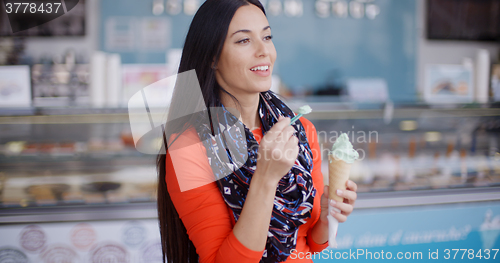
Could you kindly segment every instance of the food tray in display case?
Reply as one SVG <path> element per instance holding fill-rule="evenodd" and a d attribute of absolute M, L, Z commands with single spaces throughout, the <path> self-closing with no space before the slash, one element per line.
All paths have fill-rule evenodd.
<path fill-rule="evenodd" d="M 129 167 L 106 173 L 90 173 L 82 174 L 72 173 L 67 173 L 60 175 L 39 175 L 35 176 L 26 174 L 12 174 L 8 177 L 4 176 L 2 182 L 3 188 L 1 202 L 2 208 L 17 207 L 36 207 L 57 206 L 80 205 L 113 204 L 143 202 L 152 202 L 156 200 L 156 171 L 154 167 Z"/>

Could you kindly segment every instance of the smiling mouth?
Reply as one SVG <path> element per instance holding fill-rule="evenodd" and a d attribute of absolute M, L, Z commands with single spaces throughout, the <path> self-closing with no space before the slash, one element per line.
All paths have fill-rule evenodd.
<path fill-rule="evenodd" d="M 269 68 L 269 66 L 258 66 L 253 68 L 249 69 L 252 71 L 267 71 Z"/>

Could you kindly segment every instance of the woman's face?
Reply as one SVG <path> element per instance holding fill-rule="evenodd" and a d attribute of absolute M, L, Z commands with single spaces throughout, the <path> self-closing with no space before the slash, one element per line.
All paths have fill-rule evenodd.
<path fill-rule="evenodd" d="M 266 16 L 256 5 L 250 4 L 241 7 L 237 10 L 231 21 L 221 54 L 216 68 L 216 78 L 219 84 L 228 92 L 237 97 L 241 95 L 253 94 L 269 90 L 271 86 L 271 78 L 273 67 L 276 57 L 276 51 L 273 43 L 271 39 L 271 31 Z"/>

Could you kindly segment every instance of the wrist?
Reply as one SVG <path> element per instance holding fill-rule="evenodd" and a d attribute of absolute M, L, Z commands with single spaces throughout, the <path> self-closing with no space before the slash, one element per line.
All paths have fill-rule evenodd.
<path fill-rule="evenodd" d="M 274 180 L 272 176 L 268 176 L 267 174 L 261 172 L 257 168 L 252 177 L 251 185 L 258 185 L 260 189 L 261 188 L 267 190 L 271 190 L 275 192 L 278 185 L 279 181 Z"/>
<path fill-rule="evenodd" d="M 313 227 L 323 228 L 327 228 L 328 230 L 328 220 L 325 221 L 321 220 L 321 214 L 320 217 L 317 221 L 315 225 Z"/>
<path fill-rule="evenodd" d="M 318 220 L 311 230 L 311 237 L 313 241 L 317 244 L 325 244 L 327 241 L 328 243 L 328 226 L 327 222 L 326 224 L 320 221 L 322 220 Z"/>

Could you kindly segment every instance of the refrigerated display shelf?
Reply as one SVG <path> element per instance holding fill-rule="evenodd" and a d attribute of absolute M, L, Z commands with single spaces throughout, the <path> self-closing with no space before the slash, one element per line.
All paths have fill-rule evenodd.
<path fill-rule="evenodd" d="M 138 202 L 136 203 L 110 204 L 78 205 L 72 205 L 45 207 L 9 208 L 0 208 L 0 224 L 12 224 L 36 222 L 40 223 L 49 222 L 88 221 L 103 220 L 138 219 L 157 218 L 156 202 Z M 376 193 L 360 193 L 355 204 L 355 209 L 371 209 L 397 207 L 419 206 L 448 204 L 460 204 L 464 203 L 500 201 L 500 187 L 488 187 L 486 188 L 464 189 L 449 189 L 433 190 L 407 191 Z"/>
<path fill-rule="evenodd" d="M 467 117 L 490 116 L 500 116 L 500 108 L 492 108 L 496 105 L 490 104 L 469 104 L 447 105 L 411 104 L 389 104 L 392 106 L 387 106 L 387 104 L 370 104 L 350 103 L 328 102 L 318 102 L 316 98 L 300 100 L 296 99 L 292 100 L 287 104 L 294 110 L 307 103 L 313 110 L 306 118 L 313 120 L 334 119 L 381 119 L 385 117 L 389 107 L 392 112 L 390 117 L 395 118 L 417 118 L 424 114 L 428 117 Z M 0 109 L 0 124 L 68 124 L 91 123 L 129 123 L 128 108 L 111 108 L 67 107 L 65 108 L 35 108 L 13 109 Z"/>

